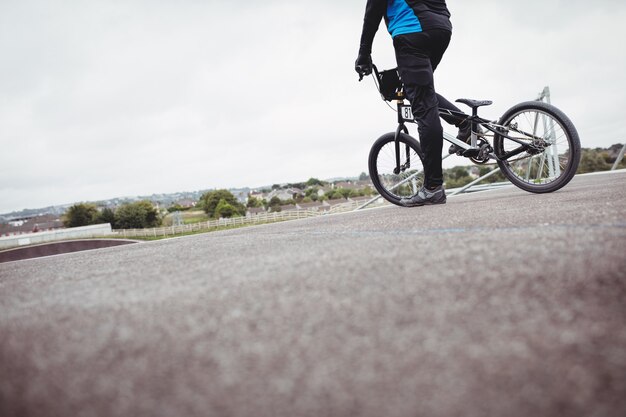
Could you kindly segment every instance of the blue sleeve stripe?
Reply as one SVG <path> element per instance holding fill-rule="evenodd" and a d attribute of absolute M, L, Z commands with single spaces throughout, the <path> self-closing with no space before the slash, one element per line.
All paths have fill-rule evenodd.
<path fill-rule="evenodd" d="M 405 0 L 389 0 L 387 8 L 388 26 L 388 30 L 392 37 L 394 37 L 402 34 L 413 33 L 422 31 L 421 23 L 412 8 L 407 4 Z"/>

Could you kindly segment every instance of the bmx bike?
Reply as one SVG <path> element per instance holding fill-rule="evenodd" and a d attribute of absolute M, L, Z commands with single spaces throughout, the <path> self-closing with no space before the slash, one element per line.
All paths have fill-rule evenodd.
<path fill-rule="evenodd" d="M 579 137 L 575 126 L 565 114 L 553 105 L 537 101 L 522 102 L 511 107 L 496 121 L 490 121 L 478 116 L 478 108 L 493 102 L 468 99 L 455 100 L 472 108 L 471 115 L 444 109 L 439 110 L 441 117 L 450 116 L 471 124 L 471 132 L 468 144 L 444 132 L 444 139 L 454 145 L 450 152 L 469 158 L 474 164 L 484 164 L 494 160 L 503 174 L 511 183 L 526 191 L 534 193 L 546 193 L 555 191 L 566 185 L 576 173 L 581 154 Z M 394 132 L 386 133 L 376 140 L 369 153 L 368 167 L 372 183 L 383 198 L 399 206 L 401 198 L 409 198 L 418 193 L 424 182 L 423 152 L 418 141 L 408 134 L 407 123 L 416 123 L 410 105 L 405 102 L 404 88 L 396 69 L 379 72 L 374 65 L 372 75 L 384 101 L 396 101 L 398 126 Z"/>

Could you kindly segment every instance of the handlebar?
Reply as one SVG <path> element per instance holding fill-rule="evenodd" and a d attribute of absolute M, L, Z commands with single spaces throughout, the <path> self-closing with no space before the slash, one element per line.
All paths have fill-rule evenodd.
<path fill-rule="evenodd" d="M 369 69 L 367 66 L 359 66 L 358 65 L 357 70 L 359 77 L 359 82 L 363 80 L 364 76 L 369 75 L 373 72 L 376 77 L 378 78 L 378 72 L 377 68 L 373 63 Z"/>
<path fill-rule="evenodd" d="M 395 68 L 379 72 L 376 66 L 372 62 L 371 66 L 359 66 L 356 68 L 359 75 L 359 82 L 363 79 L 365 75 L 373 74 L 374 82 L 379 93 L 380 93 L 384 101 L 392 101 L 403 100 L 405 97 L 403 84 L 399 76 L 397 68 Z"/>

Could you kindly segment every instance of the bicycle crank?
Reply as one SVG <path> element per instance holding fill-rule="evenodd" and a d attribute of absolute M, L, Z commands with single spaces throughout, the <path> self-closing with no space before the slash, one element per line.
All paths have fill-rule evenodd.
<path fill-rule="evenodd" d="M 480 165 L 487 163 L 491 157 L 489 155 L 493 152 L 493 148 L 491 146 L 485 139 L 479 138 L 477 142 L 477 147 L 468 149 L 462 152 L 461 155 L 470 159 L 474 163 Z"/>

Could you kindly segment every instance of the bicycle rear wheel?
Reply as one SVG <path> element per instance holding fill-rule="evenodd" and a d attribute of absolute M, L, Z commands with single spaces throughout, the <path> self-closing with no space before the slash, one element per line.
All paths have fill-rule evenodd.
<path fill-rule="evenodd" d="M 380 195 L 393 204 L 400 205 L 400 199 L 413 196 L 418 193 L 424 182 L 423 154 L 418 141 L 406 134 L 400 133 L 396 144 L 394 132 L 390 132 L 382 136 L 375 142 L 370 151 L 368 165 L 371 180 Z"/>
<path fill-rule="evenodd" d="M 580 160 L 580 141 L 577 131 L 570 119 L 557 108 L 549 104 L 535 101 L 521 103 L 511 108 L 501 117 L 499 124 L 506 127 L 503 133 L 531 146 L 527 149 L 521 144 L 497 134 L 494 138 L 494 150 L 497 156 L 504 159 L 498 161 L 498 165 L 505 176 L 515 185 L 524 190 L 535 193 L 544 193 L 556 191 L 567 184 L 575 174 Z"/>

